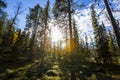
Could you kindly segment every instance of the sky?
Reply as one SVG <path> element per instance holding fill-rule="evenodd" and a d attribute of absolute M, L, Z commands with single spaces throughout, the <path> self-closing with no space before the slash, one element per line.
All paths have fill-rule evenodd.
<path fill-rule="evenodd" d="M 30 13 L 29 12 L 29 8 L 33 8 L 38 2 L 42 7 L 44 7 L 47 1 L 48 0 L 5 0 L 5 1 L 7 4 L 7 9 L 6 7 L 5 11 L 8 12 L 9 18 L 12 18 L 14 16 L 15 8 L 17 5 L 17 3 L 22 3 L 22 10 L 24 10 L 24 12 L 18 16 L 17 21 L 17 27 L 22 29 L 23 30 L 25 26 L 26 16 L 26 14 Z M 93 31 L 91 24 L 91 19 L 90 8 L 89 8 L 91 4 L 91 2 L 92 0 L 79 0 L 79 3 L 82 3 L 84 1 L 84 2 L 86 6 L 86 7 L 80 10 L 80 13 L 75 16 L 76 20 L 79 26 L 78 28 L 84 33 L 86 33 L 87 31 L 88 34 L 91 33 L 92 29 Z M 102 22 L 106 23 L 105 24 L 105 26 L 109 27 L 108 30 L 111 26 L 110 23 L 107 18 L 106 15 L 107 13 L 105 9 L 100 16 L 99 19 L 100 24 Z M 120 0 L 113 0 L 113 3 L 111 4 L 117 4 L 118 6 L 116 8 L 120 9 Z M 115 18 L 120 20 L 120 12 L 115 12 L 117 13 L 113 13 L 115 17 Z M 98 14 L 102 9 L 101 7 L 96 6 L 95 9 Z M 52 7 L 55 1 L 56 0 L 50 0 L 50 7 Z M 102 2 L 101 3 L 102 5 Z"/>
<path fill-rule="evenodd" d="M 78 20 L 78 25 L 81 26 L 85 26 L 83 27 L 78 27 L 80 31 L 81 29 L 82 33 L 82 34 L 79 35 L 85 36 L 86 33 L 88 36 L 88 42 L 91 42 L 90 37 L 92 37 L 94 41 L 93 27 L 92 29 L 91 17 L 90 8 L 87 8 L 88 9 L 84 9 L 80 11 L 82 12 L 79 14 L 77 14 L 81 17 L 77 18 L 79 17 L 75 18 Z M 104 9 L 100 16 L 99 15 L 98 20 L 99 24 L 103 24 L 101 23 L 103 22 L 106 28 L 106 30 L 113 30 L 112 26 L 110 22 L 110 20 L 108 20 L 108 14 L 106 10 L 107 9 Z M 114 18 L 118 20 L 119 20 L 119 24 L 120 22 L 120 12 L 119 10 L 119 12 L 113 12 Z M 102 10 L 104 8 L 101 8 L 97 6 L 96 5 L 95 10 L 98 15 Z M 120 10 L 120 4 L 120 0 L 116 1 L 118 0 L 114 0 L 113 3 L 113 4 L 117 4 L 119 6 L 115 7 L 118 8 Z M 92 4 L 90 4 L 87 6 L 90 7 L 88 6 Z M 80 16 L 81 14 L 82 16 Z M 120 24 L 119 25 L 120 28 Z M 115 8 L 114 9 L 115 11 Z"/>
<path fill-rule="evenodd" d="M 30 13 L 29 12 L 29 8 L 33 8 L 38 2 L 43 8 L 46 4 L 47 0 L 4 0 L 7 4 L 7 9 L 6 7 L 5 11 L 8 12 L 9 18 L 15 17 L 14 16 L 15 10 L 18 3 L 21 3 L 22 5 L 22 9 L 20 10 L 23 10 L 23 13 L 18 16 L 17 21 L 17 27 L 22 29 L 23 30 L 25 26 L 26 16 L 26 14 Z M 50 0 L 51 5 L 50 3 L 51 7 L 54 3 L 54 0 Z"/>
<path fill-rule="evenodd" d="M 14 16 L 15 10 L 18 3 L 21 3 L 22 5 L 22 9 L 20 10 L 23 10 L 23 13 L 18 16 L 17 21 L 17 27 L 22 29 L 23 30 L 25 26 L 26 16 L 26 14 L 30 13 L 29 12 L 29 8 L 33 8 L 38 2 L 43 8 L 46 4 L 47 0 L 4 0 L 7 4 L 7 9 L 6 7 L 5 11 L 8 12 L 9 18 L 15 17 Z M 50 5 L 51 9 L 54 4 L 55 0 L 50 0 Z M 84 0 L 85 6 L 86 5 L 88 4 L 92 1 L 90 0 Z M 83 1 L 83 0 L 79 0 L 79 3 L 82 3 Z"/>

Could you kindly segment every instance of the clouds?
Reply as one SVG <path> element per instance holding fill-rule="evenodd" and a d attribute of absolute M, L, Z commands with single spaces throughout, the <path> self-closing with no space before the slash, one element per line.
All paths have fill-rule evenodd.
<path fill-rule="evenodd" d="M 91 21 L 90 10 L 88 9 L 85 9 L 81 10 L 79 14 L 75 15 L 74 16 L 74 17 L 77 22 L 77 26 L 79 30 L 83 32 L 83 33 L 88 32 L 92 30 Z"/>
<path fill-rule="evenodd" d="M 74 15 L 74 17 L 77 22 L 78 31 L 79 30 L 82 32 L 79 32 L 79 35 L 83 38 L 81 39 L 85 40 L 84 37 L 85 39 L 85 34 L 89 35 L 88 36 L 88 42 L 91 42 L 90 37 L 94 38 L 93 30 L 92 25 L 91 18 L 90 5 L 93 3 L 91 3 L 86 7 L 88 8 L 81 9 L 81 10 L 76 12 L 77 14 Z M 102 12 L 99 16 L 98 18 L 97 16 L 99 24 L 103 24 L 101 23 L 103 22 L 107 30 L 111 29 L 112 31 L 112 27 L 110 21 L 108 17 L 109 17 L 107 12 L 106 9 L 103 10 L 104 7 L 101 7 L 97 6 L 95 7 L 96 15 L 98 15 L 102 10 Z M 120 11 L 118 12 L 113 12 L 113 14 L 115 18 L 115 19 L 119 20 L 120 23 Z M 117 4 L 116 8 L 114 9 L 120 9 L 120 1 L 116 0 L 114 0 L 113 3 L 113 4 Z M 102 6 L 104 5 L 102 2 Z M 77 13 L 79 12 L 79 14 Z"/>
<path fill-rule="evenodd" d="M 88 7 L 83 9 L 79 11 L 79 13 L 80 14 L 74 15 L 74 17 L 76 20 L 78 24 L 77 26 L 79 30 L 80 30 L 84 33 L 88 33 L 92 31 L 93 31 L 91 19 L 90 5 L 92 4 L 89 4 Z M 106 9 L 105 9 L 102 11 L 102 9 L 104 8 L 100 8 L 98 5 L 97 7 L 95 7 L 96 14 L 98 15 L 101 11 L 103 12 L 99 15 L 100 16 L 96 18 L 98 18 L 99 25 L 100 24 L 103 22 L 105 25 L 107 29 L 112 28 L 110 22 L 108 18 L 108 15 Z M 120 20 L 120 12 L 114 12 L 113 14 L 115 18 L 115 19 Z M 113 4 L 117 4 L 118 5 L 116 8 L 119 9 L 120 9 L 120 5 L 119 6 L 118 3 L 118 1 L 116 0 L 114 0 L 113 3 Z M 119 5 L 120 3 L 119 1 L 119 3 Z"/>

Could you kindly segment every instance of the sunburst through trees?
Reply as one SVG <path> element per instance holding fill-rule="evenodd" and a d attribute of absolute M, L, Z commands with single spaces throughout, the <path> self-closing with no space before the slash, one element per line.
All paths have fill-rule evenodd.
<path fill-rule="evenodd" d="M 112 10 L 120 8 L 118 5 L 120 5 L 119 0 L 94 0 L 98 2 L 97 3 L 93 1 L 91 2 L 87 1 L 87 3 L 82 0 L 56 0 L 52 2 L 52 0 L 47 0 L 44 6 L 38 3 L 32 6 L 34 7 L 26 8 L 30 11 L 26 15 L 26 25 L 24 30 L 19 29 L 17 24 L 17 19 L 21 14 L 25 10 L 21 10 L 22 6 L 21 4 L 16 7 L 16 11 L 12 19 L 8 17 L 10 13 L 4 10 L 8 5 L 4 0 L 0 0 L 0 80 L 120 80 L 120 62 L 119 39 L 119 31 L 120 33 L 119 24 L 120 20 L 112 15 L 107 16 L 104 7 L 106 6 L 107 11 L 111 13 Z M 105 22 L 109 22 L 109 18 L 115 31 L 112 31 L 111 26 L 107 26 Z M 86 31 L 81 31 L 80 28 L 85 29 L 83 28 L 87 26 L 87 27 L 92 29 L 92 31 L 84 30 Z M 82 18 L 86 18 L 84 23 L 79 22 L 84 19 Z M 86 26 L 80 26 L 80 24 L 86 24 Z M 113 11 L 113 14 L 117 16 L 116 12 Z M 105 20 L 101 19 L 101 17 L 107 19 Z M 104 14 L 108 18 L 103 17 Z M 41 3 L 45 1 L 40 0 Z M 24 7 L 27 6 L 27 2 Z M 102 4 L 105 3 L 105 5 Z M 116 31 L 117 27 L 117 33 Z"/>

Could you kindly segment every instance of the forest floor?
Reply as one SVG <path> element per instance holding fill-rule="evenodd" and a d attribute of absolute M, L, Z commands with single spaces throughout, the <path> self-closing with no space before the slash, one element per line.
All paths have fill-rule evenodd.
<path fill-rule="evenodd" d="M 14 64 L 14 68 L 12 63 L 11 62 L 12 66 L 7 66 L 11 64 L 7 64 L 6 63 L 7 67 L 4 66 L 6 65 L 2 66 L 1 70 L 4 70 L 0 72 L 0 80 L 40 80 L 42 79 L 39 79 L 39 72 L 36 70 L 40 70 L 38 69 L 40 66 L 40 62 L 42 61 L 38 60 L 36 60 L 32 62 L 24 65 L 23 66 L 17 65 L 18 66 L 17 68 Z M 42 80 L 61 80 L 60 78 L 60 74 L 62 74 L 60 68 L 59 67 L 59 63 L 58 62 L 54 62 L 53 66 L 47 71 L 46 72 L 43 76 Z"/>
<path fill-rule="evenodd" d="M 39 74 L 40 71 L 39 70 L 41 62 L 40 60 L 35 60 L 30 63 L 27 63 L 21 66 L 19 65 L 10 66 L 10 62 L 9 64 L 5 64 L 8 66 L 6 67 L 4 66 L 6 65 L 0 67 L 0 80 L 41 80 L 41 78 L 39 76 L 40 72 Z M 100 69 L 101 64 L 91 64 L 92 69 L 91 70 L 93 69 L 97 71 L 98 71 L 96 75 L 96 72 L 90 77 L 82 79 L 80 80 L 120 80 L 120 65 L 102 65 L 103 67 L 101 69 L 97 70 L 98 66 Z M 68 69 L 67 71 L 67 66 L 70 66 L 66 64 L 62 64 L 65 62 L 60 61 L 63 63 L 61 63 L 58 61 L 53 61 L 55 62 L 51 62 L 53 63 L 52 66 L 51 65 L 42 76 L 42 80 L 71 80 L 67 77 L 70 77 L 70 73 Z M 104 73 L 104 70 L 106 70 L 110 73 L 111 71 L 111 74 L 108 74 Z M 2 68 L 4 68 L 3 72 L 2 69 Z M 76 79 L 79 80 L 79 79 L 80 78 Z M 103 73 L 100 73 L 101 72 Z"/>

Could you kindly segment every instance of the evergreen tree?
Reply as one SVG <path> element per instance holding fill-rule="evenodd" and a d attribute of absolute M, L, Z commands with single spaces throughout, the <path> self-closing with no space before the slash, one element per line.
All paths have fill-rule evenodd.
<path fill-rule="evenodd" d="M 2 10 L 7 7 L 6 3 L 2 0 L 0 0 L 0 52 L 2 47 L 1 48 L 1 44 L 3 40 L 2 38 L 4 33 L 5 25 L 5 20 L 7 16 L 7 14 Z"/>
<path fill-rule="evenodd" d="M 73 60 L 74 57 L 72 55 L 74 55 L 72 50 L 73 44 L 72 45 L 73 41 L 73 33 L 72 28 L 73 30 L 72 25 L 72 11 L 71 7 L 73 7 L 71 5 L 73 1 L 71 0 L 65 0 L 59 1 L 61 0 L 56 0 L 53 10 L 54 15 L 57 19 L 58 16 L 59 18 L 61 14 L 63 17 L 67 15 L 69 16 L 67 16 L 68 20 L 69 31 L 70 35 L 69 34 L 70 38 L 70 47 L 71 53 L 70 51 L 71 54 L 71 80 L 76 80 L 75 73 L 74 69 L 73 68 L 74 63 Z"/>
<path fill-rule="evenodd" d="M 43 10 L 43 18 L 42 18 L 44 25 L 43 24 L 44 28 L 44 35 L 43 33 L 44 37 L 44 51 L 45 53 L 45 49 L 47 48 L 47 40 L 46 42 L 47 38 L 48 35 L 46 34 L 48 34 L 47 31 L 49 29 L 48 24 L 50 16 L 49 14 L 50 8 L 50 4 L 49 0 L 48 0 L 46 5 L 44 9 Z"/>
<path fill-rule="evenodd" d="M 29 59 L 32 60 L 33 49 L 35 41 L 37 31 L 38 27 L 38 26 L 41 22 L 42 25 L 41 19 L 39 19 L 43 16 L 41 15 L 42 11 L 42 6 L 41 8 L 39 4 L 37 4 L 34 8 L 30 8 L 30 13 L 31 14 L 27 15 L 27 23 L 26 27 L 30 27 L 30 25 L 33 29 L 32 30 L 32 34 L 29 47 L 30 47 L 29 54 Z"/>
<path fill-rule="evenodd" d="M 29 33 L 25 33 L 25 32 L 20 30 L 19 28 L 14 34 L 13 45 L 12 52 L 18 53 L 15 55 L 20 56 L 22 56 L 27 54 L 28 52 L 29 36 Z"/>
<path fill-rule="evenodd" d="M 96 48 L 98 55 L 97 62 L 110 63 L 111 63 L 111 59 L 110 54 L 108 43 L 108 38 L 106 30 L 104 25 L 102 22 L 102 25 L 99 25 L 99 24 L 96 17 L 96 13 L 94 9 L 94 5 L 92 5 L 91 8 L 91 13 L 92 21 L 92 25 L 94 29 L 95 40 L 96 44 Z"/>
<path fill-rule="evenodd" d="M 75 52 L 76 55 L 79 54 L 79 41 L 78 30 L 76 26 L 75 20 L 73 20 L 73 25 L 74 37 L 74 44 L 75 48 L 74 46 Z"/>
<path fill-rule="evenodd" d="M 103 0 L 105 7 L 108 13 L 109 18 L 114 31 L 118 45 L 118 46 L 120 50 L 120 35 L 119 26 L 117 24 L 112 12 L 112 10 L 109 5 L 109 1 L 107 0 Z M 95 2 L 99 1 L 98 2 L 101 0 L 94 0 Z M 114 0 L 112 0 L 112 1 L 113 1 Z"/>
<path fill-rule="evenodd" d="M 2 37 L 3 41 L 2 39 L 1 47 L 3 48 L 1 51 L 1 52 L 6 53 L 10 53 L 12 50 L 13 44 L 13 40 L 15 28 L 16 27 L 12 25 L 11 27 L 11 31 L 9 31 L 10 27 L 8 26 L 13 22 L 11 20 L 7 20 L 6 24 L 7 24 L 5 27 L 5 31 Z"/>
<path fill-rule="evenodd" d="M 44 62 L 44 58 L 47 53 L 47 51 L 50 46 L 49 47 L 50 42 L 49 38 L 47 34 L 48 34 L 47 31 L 49 29 L 48 24 L 50 16 L 49 17 L 50 5 L 50 1 L 48 0 L 46 5 L 42 12 L 42 16 L 43 26 L 43 35 L 42 33 L 43 37 L 43 44 L 42 42 L 43 48 L 43 52 L 41 54 L 41 58 L 40 71 L 39 75 L 42 76 L 45 68 L 44 65 L 45 67 Z"/>
<path fill-rule="evenodd" d="M 108 33 L 109 39 L 109 49 L 111 53 L 111 57 L 113 57 L 113 62 L 118 63 L 118 56 L 119 50 L 117 45 L 116 38 L 114 34 L 110 29 L 109 31 L 109 35 Z"/>
<path fill-rule="evenodd" d="M 119 28 L 114 18 L 111 10 L 108 3 L 108 0 L 103 0 L 107 11 L 112 25 L 115 33 L 118 44 L 120 50 L 120 33 Z"/>

